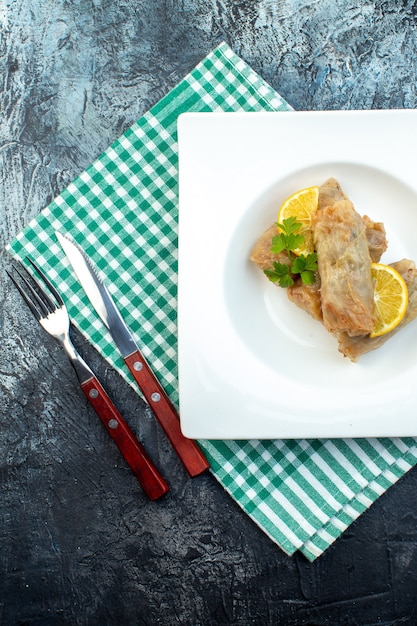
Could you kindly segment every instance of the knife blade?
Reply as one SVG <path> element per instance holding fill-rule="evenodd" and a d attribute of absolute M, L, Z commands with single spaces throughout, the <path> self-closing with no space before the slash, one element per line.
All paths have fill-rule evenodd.
<path fill-rule="evenodd" d="M 196 442 L 185 437 L 180 428 L 179 415 L 143 355 L 115 304 L 106 286 L 99 276 L 92 261 L 78 245 L 57 231 L 56 236 L 80 283 L 94 308 L 109 331 L 135 381 L 188 473 L 192 477 L 196 476 L 209 469 L 209 463 Z"/>

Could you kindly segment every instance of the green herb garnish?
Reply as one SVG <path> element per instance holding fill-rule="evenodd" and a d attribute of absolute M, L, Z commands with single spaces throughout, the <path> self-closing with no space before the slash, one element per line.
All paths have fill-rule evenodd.
<path fill-rule="evenodd" d="M 296 217 L 290 217 L 277 224 L 281 232 L 272 239 L 271 251 L 276 254 L 286 250 L 290 263 L 286 264 L 284 263 L 274 262 L 273 269 L 266 269 L 264 272 L 268 279 L 274 283 L 278 282 L 281 287 L 288 287 L 294 284 L 294 275 L 300 275 L 302 282 L 307 285 L 315 283 L 315 272 L 317 269 L 317 253 L 311 253 L 306 256 L 302 254 L 298 256 L 294 255 L 293 251 L 300 247 L 304 241 L 304 236 L 298 232 L 301 227 L 300 223 L 296 221 Z"/>

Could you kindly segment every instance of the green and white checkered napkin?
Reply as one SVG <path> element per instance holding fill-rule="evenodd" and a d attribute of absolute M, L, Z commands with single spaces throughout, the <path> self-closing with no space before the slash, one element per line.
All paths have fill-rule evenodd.
<path fill-rule="evenodd" d="M 29 255 L 47 271 L 50 278 L 61 285 L 72 318 L 84 335 L 119 372 L 136 388 L 108 333 L 92 309 L 70 270 L 54 235 L 56 230 L 69 234 L 80 244 L 99 267 L 128 325 L 174 403 L 178 403 L 176 314 L 177 272 L 177 116 L 185 111 L 286 111 L 290 106 L 223 42 L 165 97 L 131 127 L 27 226 L 7 248 L 17 259 Z M 394 439 L 329 440 L 201 441 L 216 478 L 259 527 L 289 555 L 299 550 L 310 560 L 315 560 L 363 512 L 387 489 L 417 462 L 416 438 Z"/>

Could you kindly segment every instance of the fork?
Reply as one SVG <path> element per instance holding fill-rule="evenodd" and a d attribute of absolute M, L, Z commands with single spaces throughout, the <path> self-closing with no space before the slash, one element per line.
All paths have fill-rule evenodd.
<path fill-rule="evenodd" d="M 158 499 L 169 491 L 168 485 L 148 456 L 145 450 L 111 400 L 93 372 L 74 347 L 70 335 L 70 319 L 64 302 L 60 294 L 44 273 L 31 259 L 27 258 L 38 276 L 48 288 L 50 294 L 24 269 L 26 276 L 15 266 L 15 270 L 20 278 L 19 282 L 9 273 L 10 277 L 30 309 L 44 330 L 60 342 L 68 356 L 75 370 L 82 390 L 100 418 L 106 429 L 118 447 L 149 499 L 154 500 Z"/>

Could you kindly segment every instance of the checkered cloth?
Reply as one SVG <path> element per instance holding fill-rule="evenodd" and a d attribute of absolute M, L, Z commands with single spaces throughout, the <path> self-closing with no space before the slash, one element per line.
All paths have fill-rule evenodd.
<path fill-rule="evenodd" d="M 178 195 L 177 116 L 185 111 L 282 111 L 290 109 L 287 103 L 223 42 L 166 96 L 130 128 L 33 220 L 7 248 L 17 259 L 29 255 L 46 270 L 52 280 L 59 284 L 74 322 L 84 335 L 136 390 L 134 383 L 108 333 L 93 310 L 68 265 L 54 235 L 56 230 L 70 235 L 80 244 L 97 265 L 134 336 L 174 403 L 178 404 L 176 312 L 177 274 L 177 201 Z M 417 462 L 416 438 L 398 439 L 367 439 L 212 441 L 200 442 L 211 464 L 213 474 L 255 523 L 289 555 L 299 550 L 311 561 L 324 552 L 338 536 L 387 489 Z"/>

